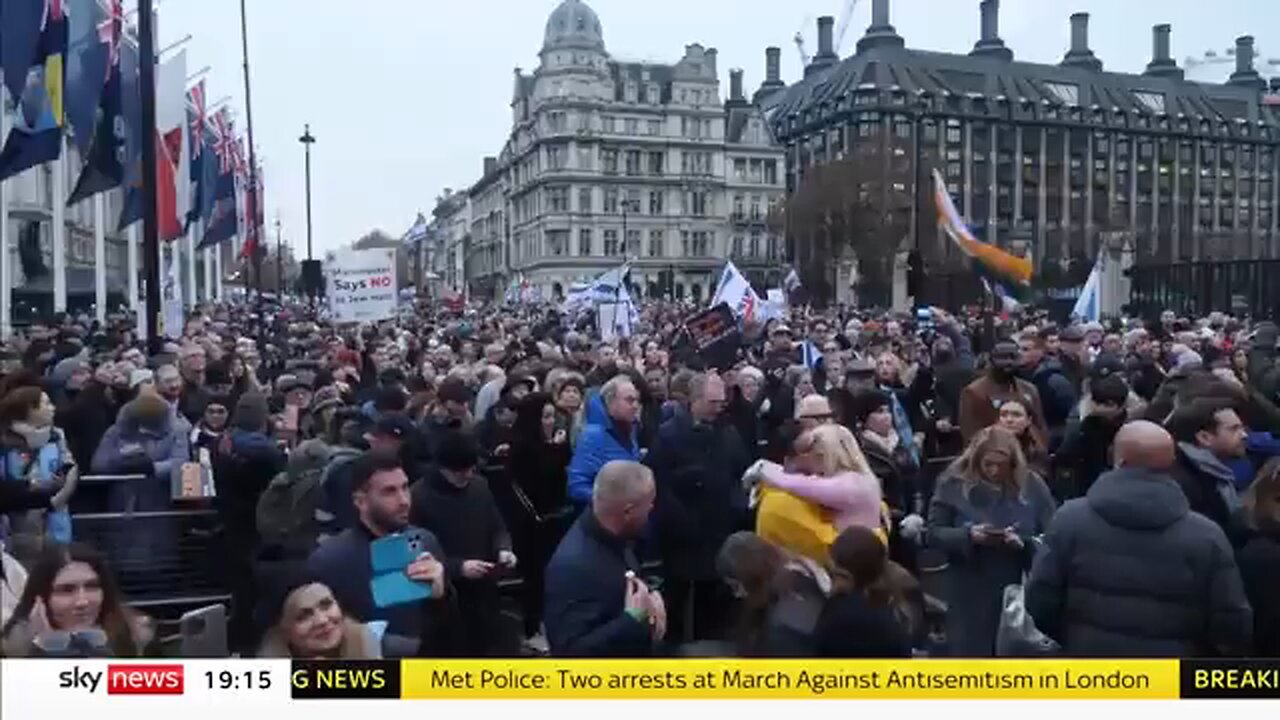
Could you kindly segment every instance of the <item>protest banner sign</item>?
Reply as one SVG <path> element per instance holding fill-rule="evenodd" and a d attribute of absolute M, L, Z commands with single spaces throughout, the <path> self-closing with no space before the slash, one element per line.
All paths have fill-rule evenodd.
<path fill-rule="evenodd" d="M 395 317 L 398 298 L 395 249 L 370 249 L 366 250 L 344 250 L 331 255 L 326 274 L 326 291 L 331 310 L 332 319 L 337 322 L 373 322 Z"/>

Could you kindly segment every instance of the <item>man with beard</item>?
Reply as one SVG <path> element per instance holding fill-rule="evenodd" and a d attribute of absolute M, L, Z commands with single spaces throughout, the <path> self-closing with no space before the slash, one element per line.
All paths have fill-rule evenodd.
<path fill-rule="evenodd" d="M 959 455 L 963 448 L 958 422 L 958 411 L 961 393 L 974 378 L 972 358 L 967 351 L 958 353 L 955 342 L 948 335 L 939 335 L 933 341 L 928 362 L 921 362 L 908 394 L 910 404 L 919 408 L 922 416 L 928 420 L 924 428 L 926 457 L 945 457 Z"/>
<path fill-rule="evenodd" d="M 444 566 L 445 557 L 437 538 L 429 531 L 409 525 L 411 503 L 408 478 L 401 467 L 399 455 L 390 449 L 368 451 L 355 461 L 353 502 L 357 510 L 358 523 L 319 545 L 308 562 L 310 572 L 329 587 L 345 612 L 360 622 L 385 621 L 387 634 L 421 639 L 420 653 L 429 652 L 437 647 L 431 630 L 441 625 L 434 621 L 447 590 Z M 410 580 L 430 587 L 430 596 L 424 600 L 379 607 L 374 599 L 372 590 L 373 574 L 371 545 L 379 539 L 397 533 L 411 535 L 419 541 L 420 552 L 404 570 Z"/>
<path fill-rule="evenodd" d="M 966 386 L 960 396 L 958 415 L 961 435 L 966 443 L 981 430 L 999 421 L 999 408 L 1005 401 L 1016 400 L 1024 404 L 1032 413 L 1032 431 L 1042 445 L 1047 442 L 1046 429 L 1038 393 L 1034 385 L 1017 377 L 1021 357 L 1018 345 L 1006 340 L 996 343 L 991 354 L 991 366 L 987 373 Z"/>

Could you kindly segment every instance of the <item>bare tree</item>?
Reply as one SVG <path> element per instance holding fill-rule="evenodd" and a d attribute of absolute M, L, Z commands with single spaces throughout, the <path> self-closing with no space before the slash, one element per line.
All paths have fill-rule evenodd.
<path fill-rule="evenodd" d="M 925 222 L 930 230 L 934 227 L 932 205 L 928 192 L 927 162 L 917 169 L 912 139 L 878 128 L 855 139 L 847 152 L 837 152 L 835 158 L 812 165 L 804 171 L 795 190 L 771 220 L 776 231 L 785 231 L 792 245 L 791 256 L 801 280 L 813 303 L 830 302 L 836 295 L 836 268 L 852 252 L 858 263 L 860 300 L 867 304 L 889 305 L 892 297 L 893 262 L 897 252 L 910 247 L 914 215 L 917 223 Z"/>

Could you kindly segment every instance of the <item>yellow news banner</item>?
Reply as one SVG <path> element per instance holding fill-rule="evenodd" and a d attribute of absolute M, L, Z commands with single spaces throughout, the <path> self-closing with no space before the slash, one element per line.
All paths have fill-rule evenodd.
<path fill-rule="evenodd" d="M 988 660 L 919 659 L 896 661 L 866 660 L 745 660 L 709 659 L 652 660 L 407 660 L 400 663 L 400 698 L 408 699 L 954 699 L 1175 699 L 1180 697 L 1180 668 L 1178 660 L 1086 660 L 1010 659 Z"/>

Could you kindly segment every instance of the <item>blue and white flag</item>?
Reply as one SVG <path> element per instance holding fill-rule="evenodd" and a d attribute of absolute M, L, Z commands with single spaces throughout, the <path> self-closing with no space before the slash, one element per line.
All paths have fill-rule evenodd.
<path fill-rule="evenodd" d="M 411 245 L 426 239 L 428 232 L 428 222 L 423 213 L 419 212 L 414 223 L 405 234 L 402 240 L 402 245 Z"/>
<path fill-rule="evenodd" d="M 1101 311 L 1100 285 L 1103 260 L 1103 256 L 1099 255 L 1092 269 L 1072 310 L 1073 315 L 1086 322 L 1099 322 Z"/>
<path fill-rule="evenodd" d="M 638 323 L 639 315 L 632 299 L 625 279 L 630 271 L 630 262 L 607 271 L 588 283 L 580 283 L 570 286 L 562 307 L 562 312 L 575 316 L 592 310 L 602 304 L 616 304 L 620 306 L 619 310 L 625 309 L 626 325 L 628 329 Z"/>
<path fill-rule="evenodd" d="M 797 272 L 796 269 L 792 268 L 785 277 L 783 281 L 783 289 L 788 293 L 792 293 L 801 287 L 802 284 Z"/>
<path fill-rule="evenodd" d="M 1002 311 L 1008 313 L 1015 312 L 1021 308 L 1021 303 L 1009 293 L 1005 287 L 999 282 L 991 282 L 985 277 L 980 278 L 987 293 L 999 299 L 1002 307 Z"/>

